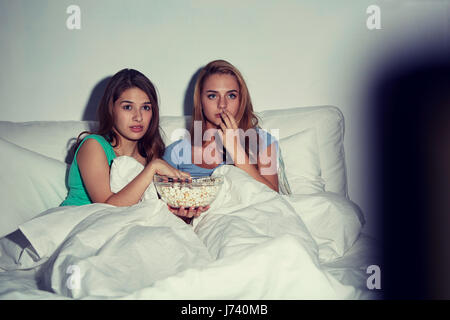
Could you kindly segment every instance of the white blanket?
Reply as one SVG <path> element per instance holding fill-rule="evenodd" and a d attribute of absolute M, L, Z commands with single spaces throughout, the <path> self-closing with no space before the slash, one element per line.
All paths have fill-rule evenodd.
<path fill-rule="evenodd" d="M 361 227 L 360 218 L 354 206 L 346 200 L 331 194 L 292 197 L 282 196 L 250 177 L 243 171 L 233 166 L 221 166 L 213 174 L 224 174 L 225 180 L 220 192 L 208 211 L 194 221 L 193 226 L 186 224 L 168 210 L 166 204 L 157 198 L 155 188 L 151 184 L 139 205 L 124 208 L 101 204 L 94 204 L 78 207 L 63 207 L 51 209 L 20 227 L 38 255 L 36 265 L 40 265 L 41 287 L 62 296 L 89 299 L 104 298 L 143 299 L 359 299 L 362 293 L 359 289 L 342 284 L 321 266 L 321 262 L 338 257 L 356 240 Z M 116 161 L 111 172 L 112 184 L 117 188 L 124 185 L 141 169 L 125 158 Z M 314 209 L 320 215 L 334 218 L 318 222 L 313 217 Z M 324 227 L 338 232 L 331 232 L 328 239 Z"/>

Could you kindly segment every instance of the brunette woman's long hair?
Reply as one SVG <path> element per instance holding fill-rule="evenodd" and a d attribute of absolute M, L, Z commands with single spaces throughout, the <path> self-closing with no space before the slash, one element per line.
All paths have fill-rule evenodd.
<path fill-rule="evenodd" d="M 137 88 L 146 93 L 150 100 L 152 111 L 152 115 L 151 122 L 147 131 L 143 137 L 138 142 L 138 150 L 141 156 L 146 158 L 147 163 L 156 158 L 161 158 L 164 153 L 165 145 L 160 134 L 159 117 L 159 110 L 157 93 L 155 87 L 147 77 L 138 71 L 133 69 L 123 69 L 116 73 L 109 81 L 106 88 L 97 110 L 98 129 L 95 132 L 85 131 L 80 134 L 77 139 L 75 150 L 77 149 L 81 141 L 81 136 L 85 134 L 97 134 L 102 136 L 110 143 L 114 142 L 113 148 L 117 146 L 119 139 L 113 129 L 114 123 L 112 111 L 114 104 L 124 91 L 131 88 Z"/>

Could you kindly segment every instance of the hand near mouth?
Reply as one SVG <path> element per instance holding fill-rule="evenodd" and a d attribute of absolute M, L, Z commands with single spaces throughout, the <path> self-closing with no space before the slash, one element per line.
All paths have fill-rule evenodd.
<path fill-rule="evenodd" d="M 218 133 L 223 145 L 231 156 L 233 160 L 234 164 L 241 163 L 245 160 L 245 151 L 240 142 L 239 139 L 241 132 L 233 115 L 229 111 L 225 110 L 221 113 L 221 120 L 219 124 L 220 128 L 218 131 Z"/>

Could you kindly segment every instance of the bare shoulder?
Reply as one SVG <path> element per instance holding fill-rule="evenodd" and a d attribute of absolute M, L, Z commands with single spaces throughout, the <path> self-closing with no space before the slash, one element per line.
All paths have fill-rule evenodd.
<path fill-rule="evenodd" d="M 105 152 L 103 148 L 99 142 L 95 139 L 89 138 L 91 139 L 88 139 L 83 143 L 78 151 L 77 157 L 77 161 L 85 162 L 86 161 L 95 161 L 93 162 L 101 161 L 105 161 L 107 164 L 107 160 Z"/>
<path fill-rule="evenodd" d="M 89 196 L 93 202 L 97 202 L 104 203 L 112 194 L 110 187 L 110 169 L 105 151 L 100 143 L 95 139 L 90 138 L 85 140 L 79 149 L 76 159 L 84 185 Z"/>

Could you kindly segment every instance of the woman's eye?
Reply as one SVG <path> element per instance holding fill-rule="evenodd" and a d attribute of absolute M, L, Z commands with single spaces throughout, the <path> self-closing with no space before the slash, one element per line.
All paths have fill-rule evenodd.
<path fill-rule="evenodd" d="M 213 99 L 216 98 L 216 95 L 214 94 L 210 94 L 207 96 L 209 99 Z"/>
<path fill-rule="evenodd" d="M 123 106 L 123 109 L 127 110 L 131 110 L 132 108 L 132 106 L 130 105 L 127 105 Z"/>
<path fill-rule="evenodd" d="M 147 111 L 151 110 L 151 106 L 147 105 L 145 105 L 144 107 L 143 105 L 143 109 Z"/>
<path fill-rule="evenodd" d="M 233 93 L 231 93 L 230 95 L 229 93 L 229 98 L 234 99 L 238 96 L 237 95 Z"/>

